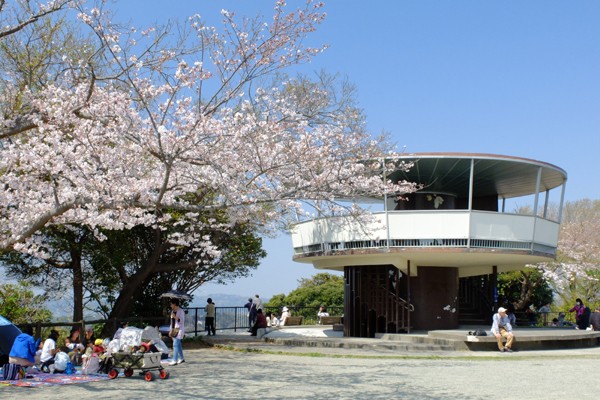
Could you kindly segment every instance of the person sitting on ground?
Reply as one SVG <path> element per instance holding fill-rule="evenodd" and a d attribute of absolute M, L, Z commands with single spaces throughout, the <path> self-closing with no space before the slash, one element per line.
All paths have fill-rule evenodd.
<path fill-rule="evenodd" d="M 81 365 L 82 361 L 82 353 L 85 348 L 81 343 L 80 338 L 80 331 L 78 327 L 74 327 L 71 331 L 68 338 L 65 339 L 65 345 L 68 349 L 68 354 L 72 363 L 77 366 Z"/>
<path fill-rule="evenodd" d="M 33 337 L 33 329 L 31 325 L 24 326 L 21 334 L 16 337 L 9 353 L 9 363 L 18 365 L 22 367 L 29 367 L 35 365 L 35 356 L 40 344 L 40 339 L 35 340 Z"/>
<path fill-rule="evenodd" d="M 558 326 L 561 327 L 568 326 L 572 326 L 570 325 L 572 324 L 567 321 L 565 321 L 566 314 L 564 312 L 560 312 L 558 315 Z"/>
<path fill-rule="evenodd" d="M 89 347 L 93 349 L 94 343 L 96 339 L 94 333 L 92 326 L 88 326 L 84 334 L 83 338 L 81 338 L 81 342 L 84 347 L 87 348 Z"/>
<path fill-rule="evenodd" d="M 51 366 L 52 373 L 65 373 L 67 369 L 70 359 L 68 353 L 68 347 L 62 345 L 59 349 L 54 358 L 53 369 Z"/>
<path fill-rule="evenodd" d="M 283 307 L 280 322 L 280 326 L 285 326 L 286 322 L 288 317 L 291 317 L 291 313 L 288 308 L 289 307 Z"/>
<path fill-rule="evenodd" d="M 105 358 L 104 355 L 106 350 L 104 346 L 104 341 L 101 339 L 96 339 L 94 343 L 93 350 L 93 354 L 94 354 L 100 358 L 101 361 Z"/>
<path fill-rule="evenodd" d="M 504 307 L 499 307 L 497 313 L 493 315 L 493 322 L 491 332 L 496 338 L 498 345 L 499 350 L 502 352 L 512 352 L 512 345 L 514 341 L 514 335 L 512 331 L 512 327 L 510 323 L 509 319 L 506 313 L 507 311 Z M 506 345 L 503 344 L 503 338 L 507 339 L 506 340 Z"/>
<path fill-rule="evenodd" d="M 45 341 L 43 345 L 40 357 L 41 365 L 41 370 L 44 372 L 49 372 L 49 366 L 54 363 L 54 359 L 56 352 L 56 343 L 60 335 L 59 332 L 53 329 L 48 337 Z"/>
<path fill-rule="evenodd" d="M 276 313 L 274 312 L 270 312 L 269 314 L 268 312 L 267 320 L 268 326 L 275 327 L 279 326 L 279 320 Z"/>
<path fill-rule="evenodd" d="M 318 320 L 318 324 L 321 324 L 321 317 L 325 316 L 329 316 L 329 314 L 327 311 L 325 306 L 320 306 L 319 310 L 317 314 Z"/>
<path fill-rule="evenodd" d="M 600 331 L 600 306 L 597 306 L 595 312 L 591 313 L 589 321 L 590 323 L 590 328 L 594 331 Z"/>
<path fill-rule="evenodd" d="M 263 313 L 262 309 L 257 309 L 257 314 L 256 321 L 251 329 L 251 336 L 257 336 L 257 333 L 258 329 L 263 328 L 267 328 L 267 323 L 265 315 Z"/>

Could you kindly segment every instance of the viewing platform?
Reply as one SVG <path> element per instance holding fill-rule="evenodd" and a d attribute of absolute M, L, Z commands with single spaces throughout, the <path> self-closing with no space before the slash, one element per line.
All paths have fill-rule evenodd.
<path fill-rule="evenodd" d="M 470 352 L 498 352 L 495 336 L 489 336 L 489 326 L 462 326 L 458 329 L 444 330 L 421 331 L 408 334 L 378 334 L 376 338 L 343 337 L 343 332 L 333 330 L 332 326 L 296 326 L 273 329 L 260 339 L 251 336 L 245 332 L 236 332 L 220 331 L 214 336 L 204 338 L 207 344 L 268 350 L 270 346 L 283 346 L 298 350 L 305 348 L 336 349 L 368 351 L 399 354 L 429 352 L 435 353 Z M 598 347 L 600 331 L 584 331 L 571 328 L 550 327 L 548 328 L 519 328 L 514 330 L 515 338 L 514 351 L 560 350 L 594 348 Z M 485 330 L 488 336 L 469 337 L 467 333 L 478 329 Z"/>

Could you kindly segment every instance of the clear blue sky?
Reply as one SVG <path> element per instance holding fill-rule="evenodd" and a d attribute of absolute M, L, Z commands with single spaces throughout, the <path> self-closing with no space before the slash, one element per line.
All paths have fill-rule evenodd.
<path fill-rule="evenodd" d="M 368 118 L 368 126 L 375 133 L 389 131 L 400 148 L 406 146 L 406 152 L 480 152 L 525 157 L 555 164 L 568 172 L 566 200 L 600 199 L 600 181 L 596 160 L 600 155 L 600 0 L 565 1 L 468 1 L 338 0 L 326 2 L 327 21 L 310 41 L 331 45 L 326 52 L 300 69 L 305 73 L 322 69 L 347 76 L 358 87 L 358 99 Z M 293 291 L 299 278 L 311 276 L 318 272 L 310 266 L 293 262 L 290 236 L 283 235 L 277 239 L 264 241 L 268 256 L 251 278 L 239 280 L 226 286 L 207 285 L 196 292 L 199 297 L 216 293 L 247 295 L 258 293 L 263 297 Z M 220 8 L 248 15 L 268 12 L 273 1 L 158 1 L 122 0 L 115 3 L 123 18 L 144 23 L 169 17 L 178 19 L 198 12 L 209 21 L 218 21 Z"/>

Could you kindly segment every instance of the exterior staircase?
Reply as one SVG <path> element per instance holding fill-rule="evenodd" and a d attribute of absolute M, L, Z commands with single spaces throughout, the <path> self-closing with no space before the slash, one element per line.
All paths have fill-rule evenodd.
<path fill-rule="evenodd" d="M 459 325 L 487 325 L 491 320 L 493 305 L 490 299 L 492 290 L 491 277 L 490 275 L 477 276 L 464 278 L 460 278 L 459 289 L 459 312 L 458 319 Z"/>

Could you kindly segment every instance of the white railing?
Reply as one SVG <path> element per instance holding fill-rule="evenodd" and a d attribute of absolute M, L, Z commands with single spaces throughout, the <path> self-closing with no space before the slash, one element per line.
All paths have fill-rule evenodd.
<path fill-rule="evenodd" d="M 377 247 L 404 247 L 408 246 L 429 247 L 479 247 L 529 249 L 539 246 L 555 250 L 558 241 L 559 223 L 530 215 L 512 214 L 482 211 L 454 210 L 422 210 L 420 211 L 390 211 L 387 216 L 385 212 L 374 213 L 371 220 L 363 224 L 353 220 L 345 220 L 326 218 L 307 221 L 296 225 L 292 233 L 292 243 L 296 254 L 311 253 L 318 251 L 340 250 L 354 248 Z"/>

